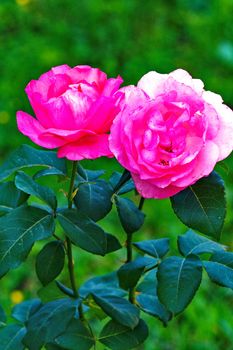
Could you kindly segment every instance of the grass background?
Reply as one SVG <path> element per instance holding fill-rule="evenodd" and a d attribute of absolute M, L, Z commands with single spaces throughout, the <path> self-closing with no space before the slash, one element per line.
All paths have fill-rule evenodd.
<path fill-rule="evenodd" d="M 232 24 L 233 4 L 232 0 L 149 0 L 145 1 L 137 0 L 1 0 L 0 5 L 0 152 L 1 162 L 5 159 L 11 150 L 23 143 L 31 143 L 16 130 L 15 115 L 18 108 L 31 113 L 31 109 L 24 91 L 26 84 L 54 66 L 65 63 L 70 65 L 87 64 L 98 67 L 111 76 L 122 75 L 125 84 L 136 84 L 142 75 L 150 70 L 156 70 L 165 73 L 180 67 L 187 70 L 195 77 L 203 80 L 207 90 L 211 90 L 222 95 L 226 103 L 232 107 L 233 39 L 233 28 Z M 147 343 L 140 349 L 151 350 L 202 350 L 233 349 L 233 292 L 209 283 L 205 275 L 203 283 L 194 300 L 185 313 L 173 320 L 166 329 L 156 319 L 150 318 L 151 333 Z M 34 272 L 34 262 L 36 253 L 40 250 L 42 244 L 37 244 L 27 262 L 18 269 L 9 273 L 0 283 L 0 302 L 9 311 L 10 307 L 21 298 L 36 296 L 36 288 L 40 286 Z M 170 237 L 174 249 L 178 234 L 185 232 L 185 227 L 178 222 L 170 207 L 169 200 L 158 201 L 148 200 L 145 205 L 147 219 L 143 230 L 136 234 L 135 239 L 148 238 Z M 118 267 L 122 258 L 121 254 L 113 254 L 108 258 L 95 257 L 77 250 L 77 256 L 79 267 L 77 272 L 80 282 L 92 274 L 110 272 L 113 264 Z M 233 196 L 233 158 L 231 156 L 225 161 L 230 171 L 226 172 L 217 167 L 226 182 L 228 203 L 228 213 L 223 234 L 223 242 L 233 248 L 233 216 L 232 212 Z M 108 231 L 117 234 L 123 243 L 124 238 L 114 211 L 103 224 Z M 107 167 L 109 173 L 119 166 L 112 160 L 99 160 L 95 162 L 84 162 L 90 168 Z"/>

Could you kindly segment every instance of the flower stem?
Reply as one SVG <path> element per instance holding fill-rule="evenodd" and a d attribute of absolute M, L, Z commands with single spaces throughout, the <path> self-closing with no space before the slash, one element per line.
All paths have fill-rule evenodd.
<path fill-rule="evenodd" d="M 67 251 L 68 265 L 68 266 L 70 281 L 73 292 L 75 298 L 79 298 L 79 293 L 76 284 L 74 270 L 74 266 L 72 248 L 72 243 L 70 239 L 66 236 Z M 70 183 L 68 195 L 68 209 L 72 209 L 73 197 L 74 186 L 76 173 L 78 164 L 76 160 L 73 163 Z M 78 308 L 80 320 L 84 321 L 84 315 L 83 310 L 81 302 Z"/>
<path fill-rule="evenodd" d="M 127 236 L 126 246 L 127 250 L 127 258 L 126 263 L 132 262 L 133 260 L 133 244 L 132 246 L 133 240 L 132 242 L 133 235 L 132 233 L 128 233 Z M 132 304 L 136 304 L 135 287 L 133 287 L 129 289 L 129 300 Z M 138 207 L 139 210 L 142 210 L 145 199 L 142 197 L 141 196 L 140 201 Z"/>

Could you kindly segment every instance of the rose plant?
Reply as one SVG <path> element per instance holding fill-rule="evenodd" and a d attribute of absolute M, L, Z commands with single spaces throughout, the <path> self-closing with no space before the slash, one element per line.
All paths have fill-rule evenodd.
<path fill-rule="evenodd" d="M 180 69 L 168 74 L 150 72 L 141 78 L 137 86 L 120 87 L 122 81 L 120 77 L 108 79 L 106 75 L 98 69 L 87 66 L 69 67 L 65 65 L 55 68 L 29 83 L 26 90 L 36 118 L 22 111 L 17 113 L 18 129 L 39 146 L 57 151 L 39 150 L 25 144 L 12 153 L 0 168 L 0 277 L 4 277 L 9 270 L 16 268 L 26 259 L 36 241 L 44 241 L 44 246 L 36 257 L 35 268 L 41 287 L 37 297 L 14 306 L 11 317 L 16 321 L 7 325 L 5 313 L 0 307 L 0 349 L 59 350 L 83 350 L 96 349 L 100 346 L 115 350 L 135 349 L 148 338 L 149 329 L 142 315 L 147 314 L 158 319 L 165 325 L 189 305 L 200 285 L 204 268 L 212 282 L 233 289 L 233 252 L 226 251 L 226 247 L 219 242 L 226 212 L 225 190 L 223 180 L 214 170 L 215 164 L 229 155 L 233 148 L 233 112 L 223 104 L 220 96 L 204 90 L 202 81 L 191 78 L 188 73 Z M 142 228 L 145 218 L 142 207 L 146 197 L 160 199 L 169 197 L 176 216 L 189 228 L 185 234 L 178 236 L 177 243 L 180 254 L 166 257 L 169 252 L 169 238 L 155 237 L 149 240 L 134 241 L 134 233 Z M 103 256 L 119 250 L 125 251 L 125 261 L 115 272 L 101 276 L 95 276 L 80 285 L 75 274 L 73 252 L 75 246 L 91 254 Z M 122 173 L 115 172 L 107 179 L 102 169 L 86 170 L 79 161 L 83 159 L 95 159 L 101 156 L 115 157 L 123 167 Z M 105 218 L 114 206 L 125 234 L 125 242 L 120 242 L 117 234 L 107 233 L 98 221 Z M 47 176 L 57 177 L 66 197 L 66 206 L 55 191 L 40 181 Z M 60 275 L 62 271 L 67 271 L 69 284 Z"/>

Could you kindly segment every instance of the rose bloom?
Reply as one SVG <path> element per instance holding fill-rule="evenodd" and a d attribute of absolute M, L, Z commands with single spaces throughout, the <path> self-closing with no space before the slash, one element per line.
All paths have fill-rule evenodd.
<path fill-rule="evenodd" d="M 233 113 L 231 109 L 224 105 L 221 96 L 204 90 L 202 81 L 192 78 L 186 71 L 179 69 L 167 74 L 160 74 L 154 71 L 148 73 L 141 78 L 137 87 L 131 86 L 121 89 L 125 93 L 125 97 L 121 104 L 121 110 L 115 119 L 111 129 L 110 148 L 121 165 L 130 171 L 138 191 L 144 198 L 164 198 L 172 196 L 203 177 L 209 175 L 217 162 L 227 157 L 233 149 Z"/>
<path fill-rule="evenodd" d="M 102 156 L 107 156 L 111 158 L 112 154 L 109 149 L 108 138 L 111 125 L 114 118 L 119 111 L 119 107 L 117 107 L 115 93 L 118 89 L 122 81 L 121 77 L 107 79 L 107 75 L 98 69 L 87 66 L 78 66 L 71 68 L 65 64 L 51 69 L 50 71 L 44 74 L 37 80 L 33 80 L 27 85 L 26 90 L 28 97 L 36 116 L 36 119 L 26 113 L 21 111 L 17 112 L 17 122 L 19 130 L 37 144 L 48 149 L 58 148 L 58 157 L 65 157 L 71 160 L 92 159 Z"/>

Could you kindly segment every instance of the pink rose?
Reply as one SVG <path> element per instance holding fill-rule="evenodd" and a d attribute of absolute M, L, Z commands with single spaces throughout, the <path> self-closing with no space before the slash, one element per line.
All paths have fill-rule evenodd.
<path fill-rule="evenodd" d="M 37 144 L 46 148 L 58 148 L 58 157 L 65 157 L 71 160 L 92 159 L 102 156 L 112 157 L 112 154 L 109 149 L 108 138 L 108 134 L 113 120 L 120 108 L 116 106 L 116 98 L 114 94 L 118 89 L 122 81 L 121 77 L 107 79 L 107 75 L 98 69 L 87 66 L 79 66 L 72 68 L 66 65 L 62 65 L 51 69 L 50 71 L 44 74 L 37 80 L 33 80 L 26 86 L 26 92 L 35 113 L 36 119 L 26 113 L 21 111 L 17 112 L 17 122 L 19 130 Z"/>
<path fill-rule="evenodd" d="M 229 155 L 233 148 L 233 111 L 222 103 L 222 99 L 219 95 L 203 90 L 203 84 L 201 80 L 193 79 L 186 71 L 179 69 L 169 74 L 160 74 L 153 71 L 143 76 L 136 87 L 130 86 L 122 89 L 125 93 L 125 99 L 121 101 L 122 109 L 115 119 L 111 129 L 110 142 L 110 148 L 121 165 L 130 171 L 138 191 L 144 198 L 164 198 L 172 196 L 203 177 L 209 175 L 216 163 Z"/>

